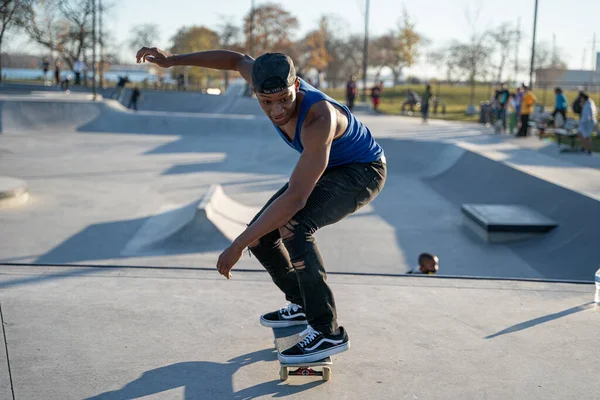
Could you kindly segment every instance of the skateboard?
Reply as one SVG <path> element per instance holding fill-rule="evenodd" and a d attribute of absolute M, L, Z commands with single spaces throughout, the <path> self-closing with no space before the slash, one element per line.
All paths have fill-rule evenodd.
<path fill-rule="evenodd" d="M 280 379 L 283 381 L 287 380 L 289 376 L 321 376 L 323 381 L 329 381 L 331 378 L 331 367 L 333 364 L 331 357 L 313 362 L 289 363 L 283 363 L 280 361 Z M 294 326 L 279 328 L 272 328 L 274 337 L 274 345 L 278 352 L 283 351 L 293 346 L 301 341 L 299 334 L 308 327 L 306 325 L 298 325 Z M 319 366 L 319 370 L 312 369 Z"/>

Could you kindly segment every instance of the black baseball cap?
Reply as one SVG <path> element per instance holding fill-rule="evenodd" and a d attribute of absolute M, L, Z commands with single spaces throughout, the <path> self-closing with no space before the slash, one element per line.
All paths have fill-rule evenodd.
<path fill-rule="evenodd" d="M 284 90 L 293 85 L 296 79 L 296 71 L 292 59 L 288 56 L 282 53 L 266 53 L 256 58 L 253 65 L 252 76 L 253 87 L 257 93 L 268 94 L 276 93 Z"/>

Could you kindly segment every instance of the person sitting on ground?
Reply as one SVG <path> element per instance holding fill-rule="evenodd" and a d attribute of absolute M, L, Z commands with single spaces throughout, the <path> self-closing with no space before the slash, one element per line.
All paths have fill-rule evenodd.
<path fill-rule="evenodd" d="M 421 253 L 418 258 L 418 265 L 412 270 L 407 273 L 410 274 L 427 274 L 429 275 L 437 273 L 439 269 L 439 262 L 438 257 L 432 254 L 428 253 Z"/>

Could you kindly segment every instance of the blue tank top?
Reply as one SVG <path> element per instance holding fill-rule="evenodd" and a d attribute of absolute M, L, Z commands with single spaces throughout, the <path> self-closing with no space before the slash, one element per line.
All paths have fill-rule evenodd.
<path fill-rule="evenodd" d="M 383 150 L 380 145 L 376 142 L 369 129 L 352 114 L 346 105 L 341 104 L 317 89 L 300 79 L 300 91 L 304 91 L 304 97 L 301 103 L 293 141 L 290 141 L 280 128 L 277 125 L 273 124 L 284 141 L 291 147 L 300 153 L 303 151 L 303 147 L 300 134 L 302 125 L 311 106 L 317 102 L 325 100 L 342 108 L 346 113 L 348 120 L 348 126 L 343 135 L 333 141 L 330 152 L 329 160 L 327 168 L 353 163 L 364 162 L 371 162 L 380 159 L 384 154 Z"/>

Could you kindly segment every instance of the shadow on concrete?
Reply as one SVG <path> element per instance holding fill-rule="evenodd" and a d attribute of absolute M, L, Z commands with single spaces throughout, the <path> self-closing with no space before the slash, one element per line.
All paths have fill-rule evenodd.
<path fill-rule="evenodd" d="M 142 243 L 143 247 L 135 248 L 132 253 L 124 254 L 127 245 L 150 218 L 158 218 L 162 221 L 170 221 L 178 218 L 182 210 L 191 207 L 195 207 L 195 202 L 182 206 L 182 207 L 149 217 L 90 225 L 45 254 L 35 260 L 33 264 L 67 264 L 87 261 L 128 258 L 134 256 L 172 255 L 219 251 L 223 250 L 227 246 L 223 238 L 210 232 L 206 233 L 212 227 L 203 221 L 199 221 L 193 216 L 189 217 L 193 219 L 181 221 L 182 226 L 173 235 L 162 237 L 160 232 L 151 231 L 154 236 L 147 242 Z"/>
<path fill-rule="evenodd" d="M 527 321 L 514 325 L 494 334 L 485 337 L 485 339 L 492 339 L 496 337 L 520 331 L 554 320 L 579 312 L 584 311 L 592 307 L 594 303 L 590 302 L 579 306 L 573 307 L 563 311 L 536 318 L 531 320 Z"/>
<path fill-rule="evenodd" d="M 145 372 L 136 380 L 128 383 L 120 389 L 103 393 L 86 399 L 87 400 L 114 400 L 135 399 L 183 387 L 185 400 L 212 399 L 210 400 L 229 399 L 242 400 L 256 398 L 263 396 L 283 397 L 304 391 L 320 385 L 323 381 L 309 383 L 302 385 L 287 385 L 278 380 L 269 381 L 235 392 L 233 386 L 233 375 L 241 368 L 259 362 L 273 362 L 274 375 L 277 376 L 279 363 L 275 363 L 277 353 L 272 349 L 267 349 L 243 355 L 230 360 L 226 363 L 207 362 L 199 361 L 178 363 L 158 368 Z"/>
<path fill-rule="evenodd" d="M 102 223 L 90 225 L 58 245 L 47 253 L 36 259 L 34 263 L 45 264 L 65 264 L 89 260 L 101 260 L 111 258 L 120 258 L 120 255 L 126 243 L 130 240 L 149 218 L 139 218 L 130 220 Z"/>

